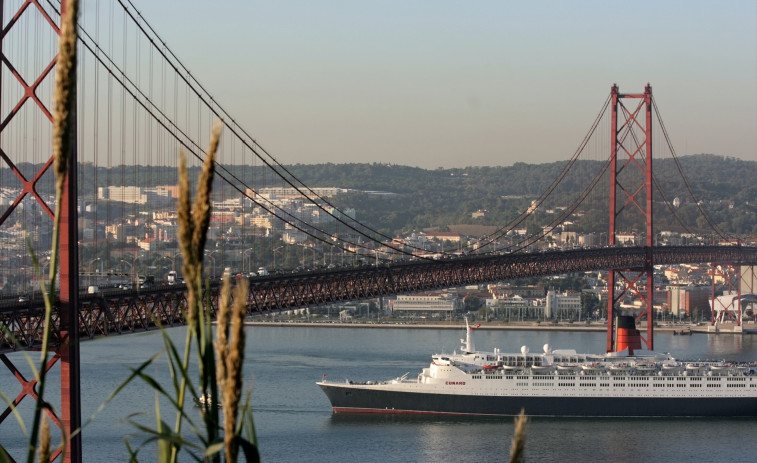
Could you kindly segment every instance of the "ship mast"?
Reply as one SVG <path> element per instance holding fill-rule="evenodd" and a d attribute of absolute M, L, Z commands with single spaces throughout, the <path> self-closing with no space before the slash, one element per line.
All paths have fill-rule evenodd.
<path fill-rule="evenodd" d="M 464 344 L 461 347 L 464 354 L 467 354 L 475 352 L 475 348 L 471 333 L 473 330 L 470 326 L 467 317 L 465 317 L 466 329 L 466 340 L 461 339 L 460 342 Z"/>

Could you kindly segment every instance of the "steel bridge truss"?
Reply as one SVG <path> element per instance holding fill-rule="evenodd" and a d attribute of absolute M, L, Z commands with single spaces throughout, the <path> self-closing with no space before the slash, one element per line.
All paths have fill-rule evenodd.
<path fill-rule="evenodd" d="M 616 269 L 619 273 L 643 267 L 651 256 L 654 265 L 724 261 L 748 265 L 757 265 L 757 248 L 734 246 L 667 246 L 655 248 L 629 247 L 481 256 L 444 260 L 394 264 L 390 265 L 256 278 L 251 278 L 247 302 L 248 314 L 275 312 L 295 308 L 452 287 L 485 282 L 494 282 L 534 276 L 566 274 L 604 269 Z M 167 327 L 183 325 L 186 302 L 184 285 L 176 285 L 136 291 L 114 290 L 96 295 L 82 295 L 79 299 L 80 307 L 77 316 L 81 340 L 106 336 L 152 330 L 158 325 Z M 39 348 L 42 338 L 43 308 L 40 304 L 28 303 L 22 306 L 0 308 L 0 353 Z M 61 321 L 57 311 L 53 313 L 52 342 L 56 344 L 62 342 Z M 210 284 L 210 311 L 216 312 L 220 283 Z"/>

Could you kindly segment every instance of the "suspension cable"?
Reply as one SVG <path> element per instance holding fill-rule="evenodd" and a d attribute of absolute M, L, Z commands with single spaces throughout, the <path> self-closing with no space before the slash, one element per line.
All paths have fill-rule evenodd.
<path fill-rule="evenodd" d="M 555 190 L 557 186 L 565 177 L 576 162 L 578 158 L 583 152 L 609 106 L 611 97 L 608 95 L 592 125 L 571 158 L 557 177 L 553 180 L 549 186 L 526 210 L 494 232 L 494 237 L 485 242 L 483 246 L 491 244 L 505 235 L 523 222 L 535 212 Z"/>
<path fill-rule="evenodd" d="M 702 207 L 700 202 L 697 198 L 687 178 L 684 173 L 681 165 L 673 147 L 659 111 L 657 107 L 655 99 L 653 97 L 652 103 L 658 118 L 666 142 L 674 160 L 677 168 L 691 197 L 694 201 L 700 213 L 705 219 L 709 226 L 724 240 L 729 241 L 732 237 L 725 234 L 716 226 Z"/>

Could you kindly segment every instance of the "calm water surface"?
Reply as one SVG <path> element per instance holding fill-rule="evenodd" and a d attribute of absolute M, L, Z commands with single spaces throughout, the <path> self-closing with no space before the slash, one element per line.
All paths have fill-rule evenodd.
<path fill-rule="evenodd" d="M 314 383 L 327 373 L 329 379 L 390 379 L 408 372 L 413 376 L 429 363 L 430 354 L 458 349 L 465 330 L 268 327 L 248 327 L 245 369 L 246 381 L 253 389 L 254 415 L 263 462 L 321 461 L 325 462 L 448 461 L 471 462 L 507 460 L 513 429 L 512 418 L 491 419 L 406 417 L 354 417 L 332 416 L 328 400 Z M 757 419 L 539 419 L 529 422 L 526 453 L 528 461 L 550 462 L 571 460 L 628 462 L 645 461 L 752 461 L 755 451 L 753 441 Z M 87 341 L 81 346 L 83 414 L 85 421 L 136 366 L 163 348 L 160 333 L 145 333 Z M 121 461 L 128 458 L 123 441 L 125 437 L 136 446 L 142 439 L 125 420 L 130 414 L 154 411 L 155 397 L 151 389 L 136 381 L 121 392 L 85 429 L 83 435 L 85 461 Z M 757 336 L 709 335 L 677 336 L 657 333 L 655 350 L 670 352 L 682 359 L 757 360 Z M 476 346 L 482 350 L 519 351 L 524 344 L 537 353 L 546 342 L 554 348 L 574 348 L 580 352 L 602 352 L 606 333 L 565 332 L 476 331 Z M 22 460 L 24 439 L 15 420 L 9 418 L 0 427 L 0 440 L 18 460 Z M 20 388 L 5 369 L 0 374 L 0 390 L 14 398 Z M 183 346 L 185 328 L 169 329 L 170 336 Z M 58 394 L 58 378 L 53 376 L 49 392 L 52 401 Z M 30 403 L 26 401 L 21 411 L 27 423 L 31 422 Z M 140 452 L 143 461 L 155 460 L 151 448 Z M 25 363 L 21 354 L 11 355 L 18 367 Z M 150 371 L 159 377 L 165 374 L 157 367 Z M 142 418 L 146 423 L 154 423 L 153 418 Z"/>

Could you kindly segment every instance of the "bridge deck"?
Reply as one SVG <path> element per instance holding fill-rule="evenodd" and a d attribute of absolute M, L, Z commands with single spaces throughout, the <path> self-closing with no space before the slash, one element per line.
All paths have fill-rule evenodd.
<path fill-rule="evenodd" d="M 734 246 L 622 247 L 462 257 L 442 260 L 402 262 L 381 266 L 319 271 L 281 276 L 251 278 L 247 304 L 249 313 L 258 313 L 390 295 L 544 275 L 554 275 L 605 269 L 641 269 L 650 258 L 653 265 L 720 262 L 736 265 L 757 265 L 757 248 Z M 130 291 L 116 290 L 81 296 L 78 316 L 81 339 L 91 339 L 102 336 L 131 333 L 154 329 L 156 321 L 165 327 L 184 324 L 183 310 L 186 306 L 185 288 L 182 284 Z M 15 303 L 0 307 L 0 352 L 35 349 L 40 346 L 44 308 L 40 302 Z M 217 307 L 219 282 L 210 285 L 212 312 Z M 55 344 L 59 339 L 59 316 L 54 312 L 52 338 Z"/>

